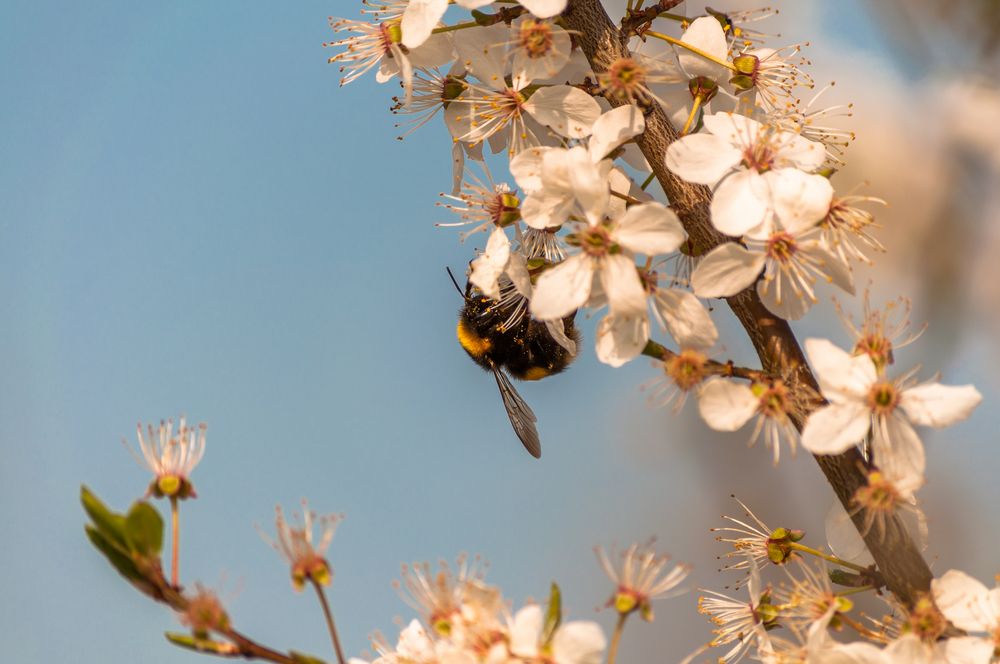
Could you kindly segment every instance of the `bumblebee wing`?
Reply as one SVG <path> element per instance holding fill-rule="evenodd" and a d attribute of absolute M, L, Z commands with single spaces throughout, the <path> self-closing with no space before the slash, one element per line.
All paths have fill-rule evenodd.
<path fill-rule="evenodd" d="M 531 409 L 516 390 L 504 372 L 498 367 L 493 366 L 493 371 L 507 414 L 516 434 L 526 449 L 534 457 L 538 459 L 541 455 L 540 442 L 535 424 L 537 418 Z"/>

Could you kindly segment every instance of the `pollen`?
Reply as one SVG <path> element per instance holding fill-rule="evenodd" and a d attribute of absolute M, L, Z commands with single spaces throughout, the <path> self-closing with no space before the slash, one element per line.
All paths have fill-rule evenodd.
<path fill-rule="evenodd" d="M 548 368 L 539 366 L 534 366 L 527 369 L 521 377 L 522 379 L 534 381 L 535 380 L 539 380 L 546 377 L 551 373 Z"/>
<path fill-rule="evenodd" d="M 463 349 L 471 355 L 477 358 L 486 354 L 492 347 L 490 340 L 481 337 L 468 327 L 464 320 L 459 320 L 456 329 L 456 334 L 459 342 Z"/>

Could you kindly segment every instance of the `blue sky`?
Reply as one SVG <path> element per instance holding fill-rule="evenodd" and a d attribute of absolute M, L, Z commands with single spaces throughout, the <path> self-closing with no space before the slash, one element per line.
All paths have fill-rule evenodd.
<path fill-rule="evenodd" d="M 244 3 L 5 2 L 2 7 L 0 177 L 0 390 L 4 411 L 0 424 L 0 513 L 7 541 L 0 549 L 0 623 L 10 661 L 189 662 L 197 657 L 166 645 L 160 633 L 179 627 L 172 617 L 121 582 L 84 540 L 77 495 L 82 482 L 120 509 L 142 493 L 149 478 L 120 446 L 122 437 L 134 444 L 134 424 L 185 415 L 208 424 L 208 451 L 194 478 L 200 498 L 183 506 L 182 579 L 221 586 L 237 627 L 273 646 L 329 655 L 321 617 L 312 597 L 292 594 L 286 569 L 253 528 L 270 529 L 275 502 L 291 510 L 305 496 L 317 510 L 348 513 L 329 553 L 337 575 L 331 597 L 348 652 L 359 654 L 376 627 L 394 636 L 393 616 L 411 617 L 390 586 L 403 561 L 450 559 L 463 550 L 491 560 L 491 577 L 516 602 L 544 596 L 553 578 L 564 586 L 565 604 L 574 617 L 589 617 L 610 591 L 593 558 L 592 546 L 660 537 L 662 549 L 701 566 L 692 584 L 719 586 L 710 534 L 734 490 L 748 502 L 773 500 L 778 490 L 818 499 L 783 502 L 781 518 L 821 524 L 827 501 L 813 462 L 801 455 L 776 474 L 762 449 L 745 450 L 743 435 L 706 437 L 691 408 L 679 417 L 647 407 L 639 386 L 655 375 L 644 361 L 615 372 L 597 363 L 590 348 L 593 322 L 584 323 L 586 351 L 568 374 L 522 388 L 538 417 L 544 452 L 541 463 L 528 457 L 510 431 L 492 378 L 470 363 L 453 338 L 459 301 L 443 269 L 465 266 L 476 239 L 459 246 L 453 232 L 432 227 L 447 217 L 433 204 L 450 183 L 449 138 L 436 123 L 399 143 L 387 109 L 396 88 L 365 79 L 343 90 L 321 44 L 331 38 L 325 19 L 332 11 L 354 16 L 355 3 L 338 2 Z M 639 626 L 626 640 L 625 657 L 668 644 L 679 657 L 709 636 L 688 596 L 662 606 L 655 626 Z M 747 343 L 730 330 L 726 346 L 736 358 L 748 359 Z M 990 421 L 982 416 L 954 435 L 986 431 Z M 972 463 L 938 480 L 938 490 L 948 487 Z M 829 324 L 819 319 L 804 325 L 815 333 Z M 953 382 L 978 378 L 972 368 Z"/>

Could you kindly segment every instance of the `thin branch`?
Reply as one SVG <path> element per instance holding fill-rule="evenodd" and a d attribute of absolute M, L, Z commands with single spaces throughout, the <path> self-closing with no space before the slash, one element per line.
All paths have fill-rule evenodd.
<path fill-rule="evenodd" d="M 683 2 L 683 0 L 660 0 L 659 2 L 639 11 L 629 10 L 621 22 L 621 31 L 626 37 L 642 33 L 649 28 L 652 23 L 660 14 L 668 12 L 675 7 Z"/>
<path fill-rule="evenodd" d="M 888 518 L 884 533 L 865 528 L 866 510 L 856 510 L 853 499 L 856 492 L 866 481 L 861 469 L 863 460 L 856 447 L 838 455 L 820 455 L 815 458 L 841 502 L 852 516 L 889 588 L 902 602 L 911 606 L 920 593 L 927 593 L 933 577 L 917 546 L 907 532 L 898 517 Z M 712 226 L 709 210 L 711 191 L 706 187 L 685 182 L 666 168 L 664 157 L 668 145 L 679 137 L 660 106 L 654 103 L 647 111 L 645 132 L 636 140 L 688 234 L 696 255 L 701 255 L 728 239 Z M 764 372 L 781 376 L 783 367 L 791 367 L 795 381 L 820 393 L 818 384 L 788 323 L 770 313 L 760 299 L 753 285 L 726 300 L 747 333 L 761 360 Z M 578 41 L 595 72 L 602 73 L 606 68 L 601 65 L 628 56 L 627 36 L 612 23 L 599 0 L 571 0 L 563 17 L 567 27 L 576 31 Z M 806 413 L 794 423 L 801 431 Z M 620 106 L 624 102 L 608 99 L 613 106 Z"/>

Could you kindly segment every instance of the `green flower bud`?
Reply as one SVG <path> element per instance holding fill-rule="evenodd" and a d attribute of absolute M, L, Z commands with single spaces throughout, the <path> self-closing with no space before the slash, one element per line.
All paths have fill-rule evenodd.
<path fill-rule="evenodd" d="M 718 91 L 718 84 L 713 80 L 704 76 L 700 76 L 690 80 L 688 85 L 689 91 L 693 98 L 701 97 L 701 103 L 705 104 L 715 97 Z"/>

